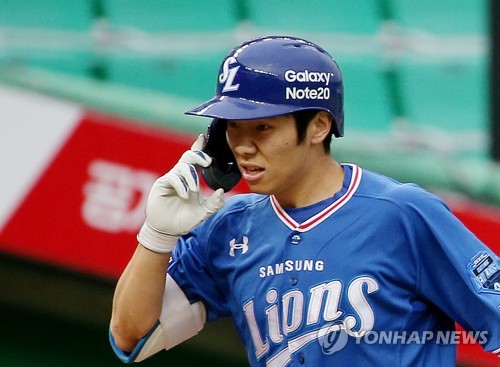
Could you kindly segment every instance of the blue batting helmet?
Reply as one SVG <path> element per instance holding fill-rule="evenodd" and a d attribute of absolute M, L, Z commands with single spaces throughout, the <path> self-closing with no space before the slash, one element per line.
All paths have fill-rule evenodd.
<path fill-rule="evenodd" d="M 286 36 L 269 36 L 248 41 L 236 47 L 225 57 L 220 68 L 217 82 L 216 95 L 211 99 L 187 112 L 189 114 L 229 120 L 256 119 L 282 115 L 302 110 L 315 109 L 327 111 L 333 118 L 332 133 L 337 137 L 343 136 L 343 83 L 340 70 L 336 62 L 324 49 L 313 43 L 302 39 Z"/>

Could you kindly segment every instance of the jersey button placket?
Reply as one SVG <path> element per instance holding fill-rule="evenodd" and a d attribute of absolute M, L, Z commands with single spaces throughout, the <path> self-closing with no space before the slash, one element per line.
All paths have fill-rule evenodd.
<path fill-rule="evenodd" d="M 299 245 L 302 239 L 301 233 L 297 231 L 292 231 L 288 237 L 288 242 L 291 246 L 290 251 L 291 249 L 292 251 L 295 246 Z M 298 283 L 298 277 L 295 271 L 290 275 L 289 280 L 289 284 L 292 286 L 296 286 Z"/>
<path fill-rule="evenodd" d="M 298 245 L 301 241 L 301 237 L 299 233 L 293 232 L 290 238 L 290 243 L 293 245 Z"/>

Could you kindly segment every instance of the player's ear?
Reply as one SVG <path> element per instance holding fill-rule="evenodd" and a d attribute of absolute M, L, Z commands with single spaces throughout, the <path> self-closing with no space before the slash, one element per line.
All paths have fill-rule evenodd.
<path fill-rule="evenodd" d="M 323 141 L 330 133 L 332 125 L 332 117 L 326 111 L 320 110 L 316 115 L 311 122 L 311 142 L 314 144 L 321 144 Z"/>

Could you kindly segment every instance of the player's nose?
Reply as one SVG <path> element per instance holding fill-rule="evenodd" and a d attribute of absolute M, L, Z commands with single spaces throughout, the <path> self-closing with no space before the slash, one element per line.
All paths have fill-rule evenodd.
<path fill-rule="evenodd" d="M 254 144 L 253 144 L 248 140 L 244 142 L 236 145 L 235 145 L 233 149 L 233 153 L 237 156 L 247 157 L 253 155 L 257 150 Z"/>
<path fill-rule="evenodd" d="M 255 154 L 257 151 L 257 147 L 253 139 L 251 134 L 247 134 L 242 131 L 234 132 L 228 135 L 228 139 L 229 145 L 235 155 L 236 156 L 240 156 L 244 157 Z"/>

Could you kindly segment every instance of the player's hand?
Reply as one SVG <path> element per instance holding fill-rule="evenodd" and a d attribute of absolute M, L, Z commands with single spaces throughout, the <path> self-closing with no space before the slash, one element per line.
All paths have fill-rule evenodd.
<path fill-rule="evenodd" d="M 211 163 L 211 158 L 201 150 L 206 143 L 204 135 L 199 135 L 189 151 L 184 152 L 178 163 L 166 174 L 156 180 L 151 189 L 148 198 L 146 208 L 146 220 L 137 237 L 139 242 L 145 247 L 153 251 L 161 253 L 167 253 L 173 250 L 180 235 L 188 232 L 224 206 L 223 189 L 219 189 L 207 198 L 203 198 L 200 194 L 199 178 L 196 166 L 208 167 Z"/>

